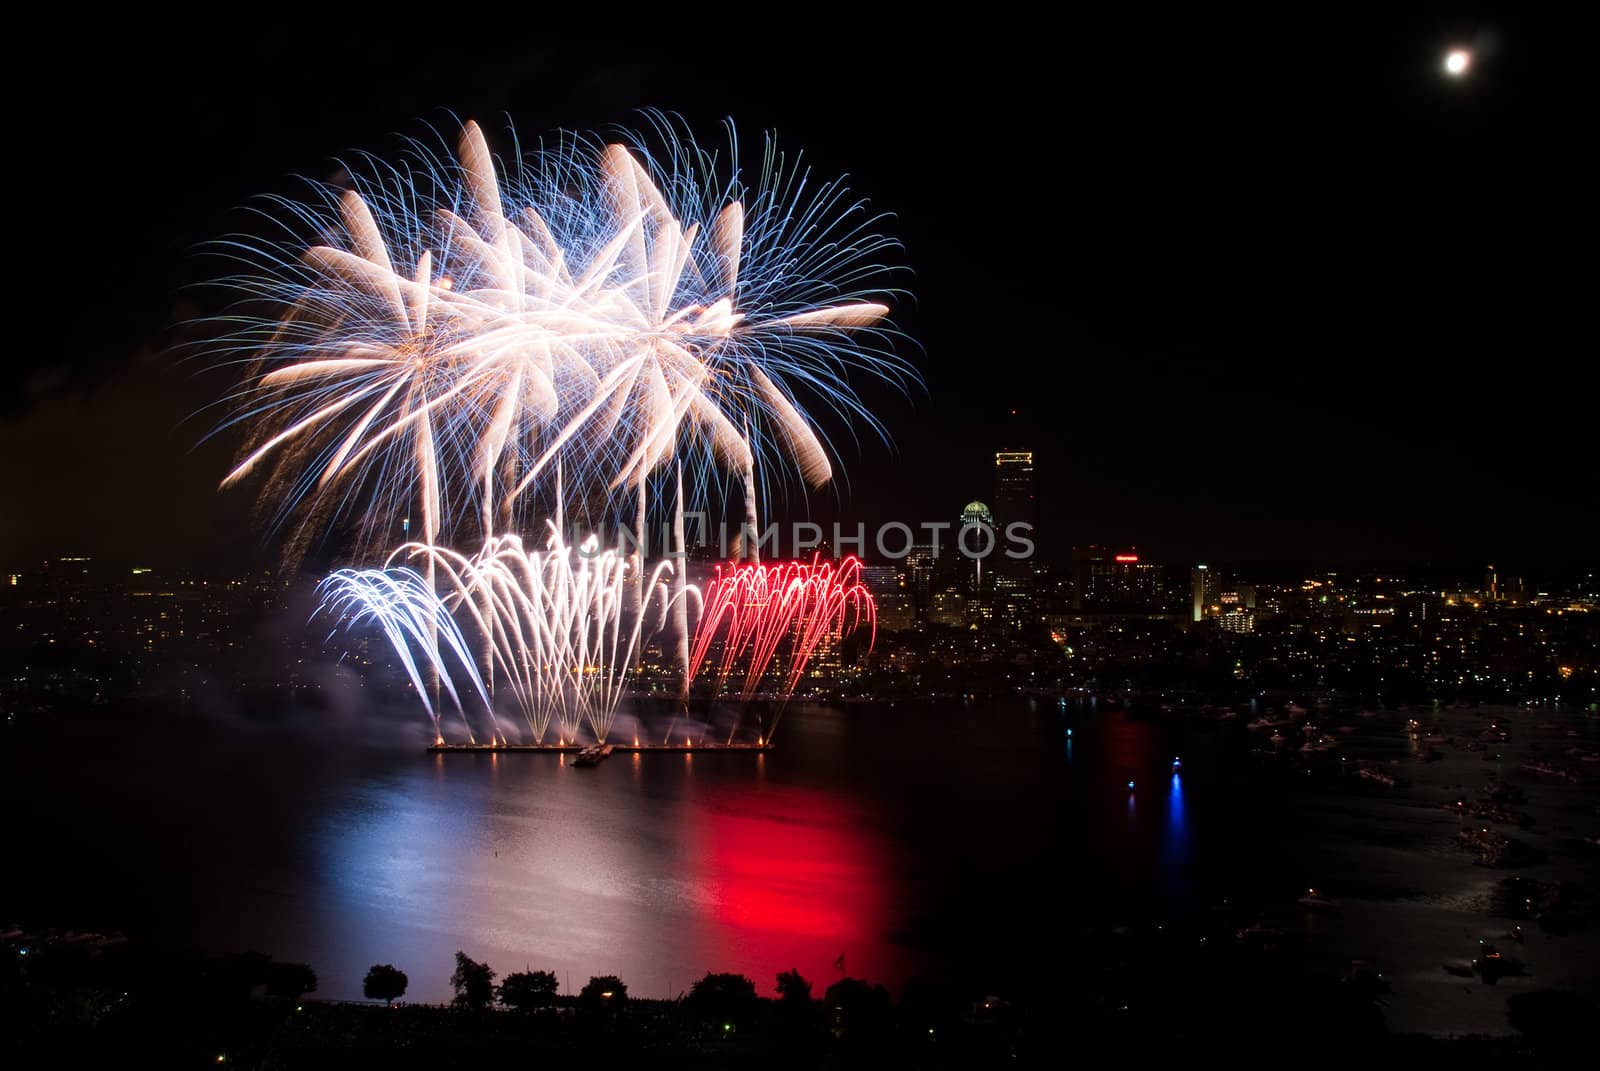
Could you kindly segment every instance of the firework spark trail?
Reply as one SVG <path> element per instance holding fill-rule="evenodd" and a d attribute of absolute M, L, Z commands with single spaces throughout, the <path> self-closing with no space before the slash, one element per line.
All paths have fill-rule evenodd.
<path fill-rule="evenodd" d="M 542 743 L 553 719 L 563 742 L 573 741 L 585 723 L 597 741 L 604 742 L 612 727 L 627 677 L 642 643 L 664 627 L 677 599 L 697 600 L 700 592 L 689 585 L 673 595 L 666 581 L 673 573 L 671 562 L 658 562 L 642 580 L 644 612 L 632 613 L 628 582 L 638 568 L 638 558 L 613 548 L 602 549 L 593 535 L 576 548 L 565 543 L 553 526 L 544 550 L 527 551 L 519 536 L 492 536 L 474 557 L 418 542 L 396 549 L 390 561 L 422 559 L 434 565 L 443 591 L 438 601 L 485 638 L 492 660 L 489 683 L 504 679 L 524 715 L 533 741 Z"/>
<path fill-rule="evenodd" d="M 841 639 L 866 623 L 875 642 L 875 602 L 860 578 L 861 561 L 853 556 L 835 564 L 816 557 L 810 562 L 720 565 L 705 594 L 690 663 L 692 674 L 698 674 L 710 655 L 713 643 L 720 638 L 721 648 L 716 660 L 716 680 L 719 691 L 738 667 L 743 666 L 741 697 L 749 701 L 788 640 L 787 663 L 781 682 L 781 697 L 784 702 L 796 689 L 811 658 L 826 641 Z"/>
<path fill-rule="evenodd" d="M 490 697 L 463 635 L 428 581 L 409 568 L 386 569 L 340 569 L 319 584 L 320 603 L 318 613 L 333 617 L 336 627 L 352 630 L 374 622 L 381 628 L 422 700 L 433 725 L 436 742 L 444 742 L 440 713 L 420 670 L 428 667 L 449 697 L 457 713 L 471 729 L 460 694 L 449 671 L 445 654 L 453 653 L 462 674 L 493 721 Z"/>
<path fill-rule="evenodd" d="M 644 639 L 672 622 L 683 702 L 720 629 L 719 689 L 739 663 L 748 699 L 782 652 L 791 660 L 781 678 L 786 699 L 825 640 L 876 619 L 856 561 L 720 569 L 711 612 L 679 568 L 664 562 L 646 575 L 643 553 L 561 539 L 565 487 L 580 523 L 598 524 L 631 510 L 638 534 L 646 527 L 649 484 L 665 491 L 667 463 L 677 460 L 674 536 L 681 562 L 686 486 L 697 510 L 737 484 L 749 528 L 757 529 L 757 499 L 790 472 L 811 488 L 831 480 L 830 444 L 806 405 L 857 431 L 884 432 L 851 383 L 864 374 L 905 390 L 919 378 L 889 347 L 885 253 L 898 247 L 841 181 L 821 182 L 767 139 L 756 175 L 745 182 L 731 125 L 726 155 L 700 147 L 676 119 L 652 113 L 650 135 L 616 144 L 569 134 L 534 152 L 497 160 L 477 124 L 465 123 L 454 149 L 412 141 L 398 165 L 365 156 L 349 169 L 350 189 L 313 184 L 311 201 L 275 200 L 262 215 L 280 229 L 275 238 L 236 237 L 223 245 L 248 267 L 230 282 L 244 299 L 229 317 L 228 351 L 251 363 L 245 383 L 229 398 L 250 435 L 224 487 L 266 472 L 260 500 L 295 528 L 294 547 L 352 521 L 358 557 L 388 546 L 396 519 L 418 513 L 420 541 L 399 547 L 386 570 L 341 570 L 323 583 L 323 608 L 348 627 L 375 621 L 395 648 L 442 739 L 441 704 L 446 696 L 473 733 L 464 700 L 477 693 L 493 742 L 507 742 L 494 710 L 500 683 L 541 742 L 553 721 L 566 741 L 584 724 L 603 742 Z M 553 509 L 556 520 L 544 551 L 527 551 L 517 535 Z M 691 647 L 690 602 L 703 617 Z"/>
<path fill-rule="evenodd" d="M 757 179 L 747 187 L 740 176 L 731 128 L 728 158 L 701 148 L 670 118 L 653 118 L 663 153 L 575 136 L 498 168 L 479 127 L 465 123 L 453 161 L 417 142 L 400 168 L 366 158 L 343 193 L 319 186 L 319 203 L 279 202 L 283 240 L 237 239 L 232 251 L 252 267 L 232 283 L 247 297 L 282 304 L 288 312 L 265 320 L 245 306 L 232 320 L 231 343 L 254 359 L 250 377 L 233 398 L 254 435 L 225 485 L 270 468 L 281 524 L 300 505 L 320 520 L 359 517 L 369 543 L 384 541 L 381 528 L 419 506 L 425 543 L 524 528 L 541 475 L 564 463 L 570 485 L 603 497 L 641 484 L 674 455 L 689 461 L 692 494 L 704 498 L 718 469 L 741 474 L 752 499 L 756 455 L 770 457 L 814 487 L 831 479 L 833 466 L 801 396 L 850 422 L 883 433 L 849 383 L 854 370 L 906 387 L 917 376 L 885 347 L 882 253 L 895 247 L 840 182 L 817 183 L 797 159 L 792 165 L 768 142 Z"/>

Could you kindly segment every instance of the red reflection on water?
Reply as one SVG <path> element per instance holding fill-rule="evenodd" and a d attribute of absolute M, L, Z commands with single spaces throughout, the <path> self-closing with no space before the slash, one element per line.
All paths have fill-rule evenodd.
<path fill-rule="evenodd" d="M 890 846 L 836 797 L 789 787 L 756 786 L 720 794 L 704 808 L 692 808 L 690 868 L 699 900 L 707 907 L 700 946 L 710 969 L 740 971 L 753 977 L 764 992 L 777 972 L 797 967 L 820 988 L 838 976 L 833 962 L 844 953 L 849 974 L 887 981 L 901 973 L 887 944 Z"/>
<path fill-rule="evenodd" d="M 1159 742 L 1156 725 L 1120 714 L 1106 717 L 1102 724 L 1102 749 L 1105 761 L 1099 764 L 1095 775 L 1100 779 L 1111 784 L 1147 778 L 1151 770 L 1159 765 L 1156 755 L 1156 748 Z"/>

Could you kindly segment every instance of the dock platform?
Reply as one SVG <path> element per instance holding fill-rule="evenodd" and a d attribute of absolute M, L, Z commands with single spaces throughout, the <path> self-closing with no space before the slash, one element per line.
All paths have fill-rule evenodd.
<path fill-rule="evenodd" d="M 431 744 L 425 749 L 430 754 L 523 752 L 579 754 L 594 744 Z M 685 744 L 629 744 L 621 743 L 609 745 L 615 753 L 649 753 L 660 752 L 683 753 L 724 752 L 766 752 L 774 750 L 771 743 L 706 743 Z"/>

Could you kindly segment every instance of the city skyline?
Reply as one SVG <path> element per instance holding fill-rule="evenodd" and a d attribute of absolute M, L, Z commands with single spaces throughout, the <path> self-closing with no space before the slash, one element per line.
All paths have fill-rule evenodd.
<path fill-rule="evenodd" d="M 762 518 L 762 539 L 772 538 L 780 558 L 805 559 L 816 549 L 856 553 L 869 563 L 901 562 L 938 536 L 943 557 L 997 563 L 1022 542 L 1007 541 L 1008 524 L 1028 524 L 1026 539 L 1031 545 L 1021 563 L 1032 568 L 1074 568 L 1083 551 L 1127 554 L 1167 568 L 1230 568 L 1273 581 L 1320 571 L 1354 573 L 1410 572 L 1441 580 L 1470 578 L 1503 562 L 1525 583 L 1550 585 L 1595 572 L 1593 558 L 1579 553 L 1566 558 L 1473 553 L 1448 549 L 1411 556 L 1399 553 L 1326 554 L 1220 550 L 1214 553 L 1185 553 L 1188 547 L 1119 526 L 1111 530 L 1131 538 L 1083 539 L 1047 525 L 1042 531 L 1034 511 L 1035 453 L 1017 432 L 996 440 L 1009 445 L 977 456 L 990 463 L 988 484 L 974 480 L 975 494 L 945 496 L 943 509 L 929 510 L 930 519 L 893 516 L 872 524 L 827 508 Z M 121 540 L 108 545 L 90 537 L 53 545 L 40 543 L 29 553 L 0 556 L 0 572 L 18 572 L 54 561 L 96 560 L 117 570 L 198 566 L 200 575 L 224 576 L 255 566 L 281 572 L 276 549 L 263 541 L 249 552 L 217 556 L 137 551 Z M 735 548 L 745 519 L 733 505 L 720 522 L 714 515 L 696 514 L 690 524 L 691 545 L 698 554 Z M 955 540 L 975 506 L 987 511 L 979 519 L 996 533 L 994 549 L 988 554 L 962 553 Z M 662 516 L 648 526 L 653 547 L 669 535 L 670 523 Z M 315 557 L 323 561 L 340 561 L 345 552 L 331 547 Z M 411 519 L 395 516 L 396 535 L 406 535 Z M 568 521 L 571 536 L 593 530 L 583 523 Z M 895 549 L 886 554 L 877 547 L 880 539 Z M 234 521 L 245 524 L 248 517 L 234 509 Z M 632 540 L 630 521 L 620 521 Z"/>

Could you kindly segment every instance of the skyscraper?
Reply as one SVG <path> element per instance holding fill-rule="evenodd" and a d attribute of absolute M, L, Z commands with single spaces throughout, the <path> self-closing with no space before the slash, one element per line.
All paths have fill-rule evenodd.
<path fill-rule="evenodd" d="M 876 598 L 900 590 L 902 585 L 898 569 L 894 565 L 880 564 L 862 565 L 861 572 L 861 580 Z"/>
<path fill-rule="evenodd" d="M 1029 525 L 1017 534 L 1031 539 L 1031 527 L 1035 520 L 1035 494 L 1032 450 L 1006 449 L 995 453 L 994 514 L 999 533 L 1003 536 L 1008 526 L 1019 523 Z M 1007 621 L 1017 624 L 1034 617 L 1033 582 L 1033 561 L 1007 558 L 1002 554 L 997 557 L 993 571 L 995 594 L 999 614 Z"/>
<path fill-rule="evenodd" d="M 920 609 L 925 608 L 931 593 L 935 588 L 939 562 L 930 543 L 913 545 L 902 562 L 901 571 L 902 587 L 912 593 Z"/>
<path fill-rule="evenodd" d="M 1016 522 L 1033 523 L 1035 515 L 1035 498 L 1033 464 L 1033 453 L 1029 450 L 1002 450 L 995 453 L 995 491 L 993 501 L 995 521 L 1002 528 Z"/>
<path fill-rule="evenodd" d="M 1192 620 L 1197 623 L 1205 617 L 1206 607 L 1215 603 L 1220 586 L 1220 578 L 1216 571 L 1211 569 L 1204 563 L 1198 563 L 1191 572 L 1192 595 Z"/>
<path fill-rule="evenodd" d="M 978 555 L 998 544 L 998 536 L 994 515 L 987 505 L 979 501 L 971 501 L 963 508 L 955 529 L 956 546 L 951 551 L 953 561 L 962 562 L 961 569 L 966 575 L 962 581 L 970 583 L 972 592 L 976 595 L 985 590 L 985 561 L 983 557 L 972 557 L 970 561 L 960 554 L 962 547 L 968 548 L 968 554 Z M 986 529 L 987 533 L 969 534 L 974 529 Z"/>
<path fill-rule="evenodd" d="M 861 567 L 861 579 L 871 593 L 877 605 L 876 623 L 878 628 L 885 631 L 896 631 L 913 627 L 916 620 L 916 603 L 897 566 L 886 564 L 874 564 Z"/>

